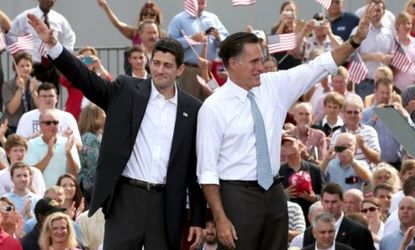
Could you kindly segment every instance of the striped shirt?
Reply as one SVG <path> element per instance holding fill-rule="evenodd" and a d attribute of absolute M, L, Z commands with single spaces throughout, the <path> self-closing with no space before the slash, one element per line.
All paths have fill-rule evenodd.
<path fill-rule="evenodd" d="M 305 218 L 302 211 L 301 207 L 296 203 L 288 201 L 287 202 L 288 211 L 289 221 L 289 230 L 294 230 L 302 232 L 304 232 L 306 227 L 305 222 Z"/>

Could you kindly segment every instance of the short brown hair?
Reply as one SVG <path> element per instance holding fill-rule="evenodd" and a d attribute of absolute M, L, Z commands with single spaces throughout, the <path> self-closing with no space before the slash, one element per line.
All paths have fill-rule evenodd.
<path fill-rule="evenodd" d="M 341 201 L 343 201 L 343 191 L 342 187 L 338 184 L 333 182 L 329 182 L 331 183 L 327 183 L 322 189 L 321 192 L 321 197 L 325 196 L 324 195 L 324 193 L 332 194 L 338 194 Z"/>
<path fill-rule="evenodd" d="M 13 57 L 15 64 L 13 64 L 12 63 L 12 68 L 15 72 L 16 71 L 15 63 L 16 65 L 20 62 L 20 61 L 25 59 L 26 60 L 30 61 L 31 64 L 33 64 L 33 62 L 32 55 L 27 52 L 23 51 L 19 51 L 21 52 L 17 52 Z"/>
<path fill-rule="evenodd" d="M 344 101 L 344 97 L 340 94 L 334 91 L 330 91 L 332 92 L 327 93 L 324 99 L 324 105 L 325 107 L 327 103 L 332 103 L 339 106 L 341 110 L 342 106 L 343 108 Z"/>
<path fill-rule="evenodd" d="M 8 136 L 4 146 L 5 151 L 8 153 L 12 148 L 20 146 L 24 147 L 26 150 L 28 149 L 27 140 L 23 137 L 19 135 L 15 134 L 12 134 Z"/>
<path fill-rule="evenodd" d="M 29 170 L 30 176 L 34 175 L 33 174 L 32 170 L 31 170 L 30 166 L 23 162 L 18 162 L 14 164 L 10 169 L 10 174 L 12 178 L 14 174 L 14 173 L 17 169 L 21 169 L 25 168 Z"/>

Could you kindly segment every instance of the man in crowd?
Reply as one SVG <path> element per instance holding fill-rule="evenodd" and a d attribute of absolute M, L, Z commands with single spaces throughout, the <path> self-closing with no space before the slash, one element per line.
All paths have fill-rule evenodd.
<path fill-rule="evenodd" d="M 151 52 L 153 51 L 155 44 L 159 39 L 159 28 L 157 24 L 154 20 L 150 19 L 146 19 L 139 23 L 138 27 L 138 31 L 141 41 L 142 44 L 145 49 L 146 53 L 145 54 L 148 60 L 151 58 Z"/>
<path fill-rule="evenodd" d="M 100 155 L 89 214 L 93 215 L 100 206 L 106 218 L 105 227 L 104 250 L 115 249 L 141 249 L 142 247 L 152 249 L 180 249 L 180 239 L 184 229 L 186 197 L 188 193 L 190 208 L 190 225 L 188 241 L 192 243 L 191 248 L 196 248 L 201 242 L 206 204 L 196 178 L 196 163 L 195 146 L 196 120 L 200 102 L 191 97 L 176 87 L 175 79 L 183 73 L 183 50 L 180 43 L 170 38 L 165 38 L 157 42 L 153 51 L 150 67 L 152 78 L 141 81 L 131 77 L 121 75 L 112 84 L 93 73 L 56 40 L 46 25 L 34 15 L 27 14 L 31 23 L 48 48 L 48 54 L 55 66 L 75 85 L 82 90 L 86 97 L 106 111 L 105 132 L 102 139 Z"/>
<path fill-rule="evenodd" d="M 391 205 L 391 200 L 393 192 L 393 188 L 390 185 L 382 183 L 375 186 L 373 193 L 374 197 L 378 199 L 380 204 L 380 211 L 382 215 L 382 218 L 385 219 L 389 216 L 389 209 Z"/>
<path fill-rule="evenodd" d="M 168 32 L 169 36 L 179 41 L 184 50 L 184 62 L 186 66 L 184 73 L 178 80 L 178 86 L 185 91 L 189 93 L 193 96 L 200 99 L 204 99 L 207 96 L 203 96 L 201 87 L 196 78 L 196 75 L 201 74 L 198 61 L 199 55 L 204 56 L 202 52 L 203 44 L 191 45 L 186 37 L 187 36 L 197 43 L 207 43 L 207 54 L 205 58 L 210 61 L 212 61 L 218 58 L 217 50 L 221 41 L 228 36 L 228 32 L 218 17 L 213 13 L 206 11 L 207 0 L 195 0 L 198 4 L 197 17 L 193 17 L 188 13 L 184 11 L 176 15 L 171 21 L 168 26 Z"/>
<path fill-rule="evenodd" d="M 357 26 L 359 22 L 359 18 L 355 15 L 349 12 L 345 12 L 343 6 L 344 0 L 332 0 L 330 6 L 328 10 L 328 18 L 331 24 L 331 28 L 334 34 L 341 37 L 345 42 L 349 38 L 351 31 Z"/>
<path fill-rule="evenodd" d="M 204 242 L 200 250 L 214 250 L 218 249 L 218 243 L 215 223 L 212 215 L 210 211 L 208 209 L 207 214 L 207 216 L 205 228 L 203 231 L 203 236 Z"/>
<path fill-rule="evenodd" d="M 29 24 L 26 15 L 30 13 L 36 16 L 44 22 L 49 27 L 54 30 L 54 37 L 61 42 L 64 47 L 71 51 L 73 50 L 75 43 L 76 37 L 69 23 L 64 16 L 52 9 L 56 0 L 38 0 L 39 3 L 38 7 L 27 10 L 18 15 L 12 22 L 12 26 L 8 33 L 16 36 L 20 36 L 31 33 L 35 43 L 35 47 L 32 52 L 34 73 L 37 79 L 43 82 L 49 82 L 54 84 L 57 90 L 59 89 L 59 77 L 58 72 L 54 66 L 45 58 L 41 56 L 42 46 L 42 42 L 34 29 Z"/>
<path fill-rule="evenodd" d="M 141 45 L 139 46 L 134 46 L 129 49 L 127 53 L 128 57 L 128 61 L 131 65 L 131 76 L 140 79 L 147 79 L 149 76 L 146 70 L 146 66 L 148 61 L 145 48 Z"/>
<path fill-rule="evenodd" d="M 327 137 L 331 137 L 332 133 L 343 126 L 344 124 L 342 117 L 340 115 L 343 105 L 344 100 L 343 96 L 336 92 L 333 91 L 328 93 L 324 98 L 324 104 L 325 116 L 312 127 L 323 131 Z"/>
<path fill-rule="evenodd" d="M 241 32 L 230 35 L 222 42 L 219 53 L 229 74 L 228 81 L 204 102 L 198 114 L 197 144 L 198 162 L 198 178 L 214 216 L 221 245 L 228 248 L 247 249 L 282 249 L 287 247 L 288 227 L 286 197 L 278 177 L 282 127 L 286 113 L 295 101 L 311 86 L 329 74 L 335 73 L 337 66 L 343 64 L 365 38 L 369 24 L 368 17 L 373 8 L 368 8 L 367 15 L 362 18 L 356 35 L 332 51 L 321 55 L 309 63 L 288 70 L 263 74 L 263 54 L 257 37 L 253 33 Z"/>
<path fill-rule="evenodd" d="M 344 192 L 343 211 L 344 211 L 346 215 L 352 213 L 357 213 L 361 212 L 361 203 L 363 200 L 363 195 L 362 191 L 358 189 L 353 188 Z"/>

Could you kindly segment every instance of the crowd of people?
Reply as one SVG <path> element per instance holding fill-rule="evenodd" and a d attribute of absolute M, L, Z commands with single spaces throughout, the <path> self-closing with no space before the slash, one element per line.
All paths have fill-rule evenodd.
<path fill-rule="evenodd" d="M 410 151 L 399 142 L 396 129 L 390 128 L 375 112 L 377 108 L 392 107 L 403 117 L 402 121 L 415 129 L 415 0 L 408 0 L 400 13 L 390 13 L 384 0 L 370 0 L 353 13 L 343 10 L 345 0 L 333 0 L 325 13 L 317 13 L 308 20 L 300 19 L 301 6 L 290 0 L 283 2 L 277 14 L 278 19 L 268 33 L 248 25 L 246 31 L 230 34 L 218 16 L 208 10 L 208 0 L 199 0 L 194 16 L 185 8 L 164 26 L 161 8 L 152 0 L 140 7 L 137 25 L 129 25 L 120 20 L 105 0 L 97 0 L 97 8 L 102 9 L 112 25 L 125 37 L 131 40 L 131 47 L 125 51 L 124 75 L 112 76 L 103 66 L 94 47 L 86 46 L 74 52 L 76 36 L 65 16 L 53 10 L 55 0 L 38 0 L 39 5 L 12 18 L 0 10 L 0 29 L 8 40 L 30 33 L 34 40 L 34 51 L 20 51 L 12 55 L 15 75 L 10 79 L 3 79 L 2 67 L 0 77 L 2 110 L 0 136 L 0 249 L 90 249 L 288 249 L 343 249 L 368 250 L 415 249 L 415 161 Z M 268 53 L 267 35 L 279 35 L 295 33 L 295 49 L 274 53 Z M 357 83 L 351 60 L 359 55 L 366 70 L 365 77 Z M 405 72 L 393 62 L 398 51 L 408 58 L 410 65 Z M 63 87 L 68 92 L 64 110 L 56 108 Z"/>

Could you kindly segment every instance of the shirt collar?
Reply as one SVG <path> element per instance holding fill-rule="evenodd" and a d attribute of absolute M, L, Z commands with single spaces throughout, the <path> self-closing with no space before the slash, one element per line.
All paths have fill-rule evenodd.
<path fill-rule="evenodd" d="M 328 123 L 327 119 L 327 115 L 325 115 L 322 120 L 322 125 L 323 127 L 326 123 L 327 124 L 332 128 L 340 126 L 343 126 L 344 124 L 343 119 L 339 116 L 338 115 L 336 123 L 332 126 L 329 124 Z"/>
<path fill-rule="evenodd" d="M 230 92 L 239 99 L 243 102 L 245 102 L 247 98 L 248 92 L 248 91 L 239 86 L 235 83 L 229 78 L 228 79 L 225 85 L 227 85 Z M 253 92 L 254 96 L 256 95 Z"/>
<path fill-rule="evenodd" d="M 339 230 L 341 224 L 344 217 L 344 212 L 341 212 L 341 214 L 339 218 L 337 220 L 335 225 L 336 227 L 336 232 L 335 239 L 337 236 L 337 234 Z"/>
<path fill-rule="evenodd" d="M 148 78 L 148 74 L 145 70 L 144 75 L 142 78 L 140 77 L 139 77 L 132 72 L 131 74 L 133 78 L 134 77 L 139 79 L 147 79 Z"/>
<path fill-rule="evenodd" d="M 178 101 L 178 90 L 176 84 L 177 83 L 174 83 L 175 93 L 173 97 L 167 100 L 165 100 L 164 96 L 157 90 L 154 84 L 153 80 L 151 80 L 151 89 L 150 100 L 156 100 L 154 99 L 159 98 L 166 101 L 170 101 L 175 104 L 177 105 Z"/>

